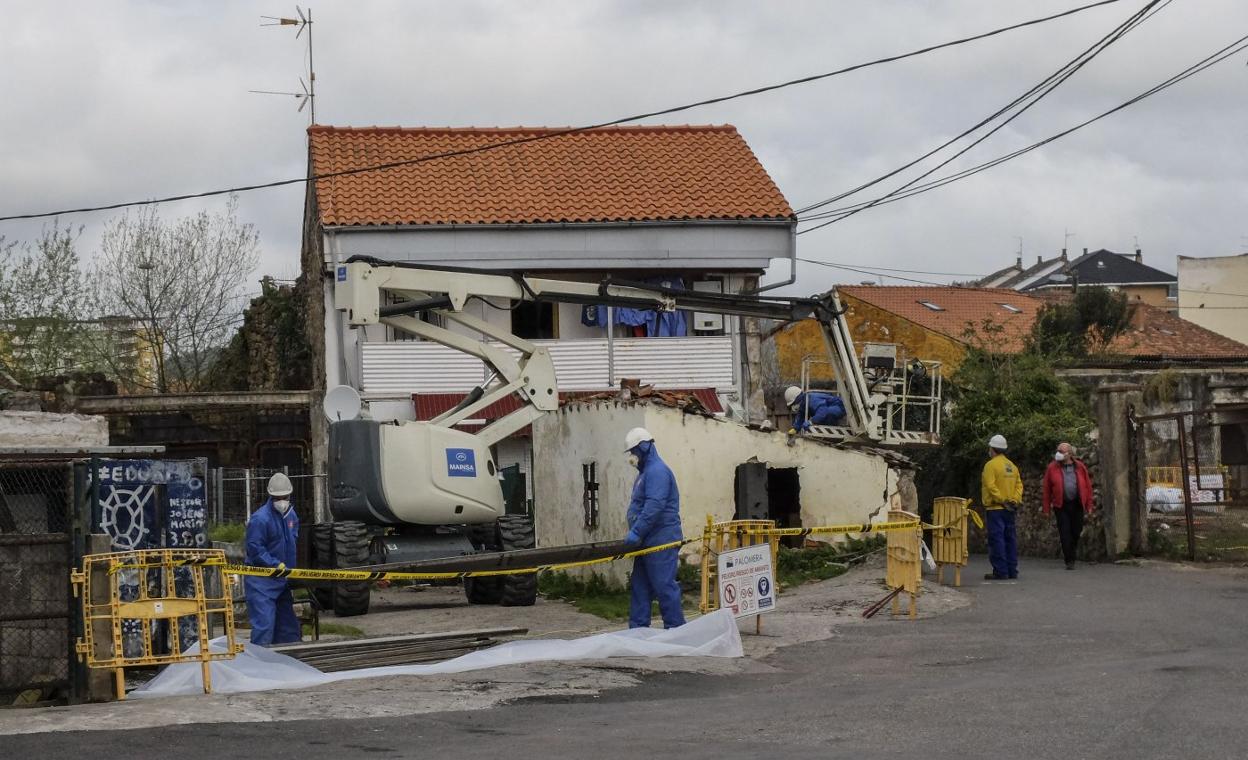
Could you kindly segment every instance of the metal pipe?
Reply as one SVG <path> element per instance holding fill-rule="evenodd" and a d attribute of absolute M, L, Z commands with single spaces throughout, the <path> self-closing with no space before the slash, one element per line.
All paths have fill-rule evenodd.
<path fill-rule="evenodd" d="M 790 229 L 790 243 L 789 247 L 790 271 L 790 277 L 786 280 L 758 288 L 754 293 L 760 293 L 786 286 L 795 283 L 797 278 L 797 225 L 793 224 Z"/>
<path fill-rule="evenodd" d="M 1181 473 L 1180 474 L 1185 511 L 1189 561 L 1194 561 L 1196 557 L 1194 521 L 1194 511 L 1191 499 L 1190 486 L 1187 475 L 1187 445 L 1185 419 L 1180 414 L 1175 416 L 1178 428 L 1179 456 Z"/>

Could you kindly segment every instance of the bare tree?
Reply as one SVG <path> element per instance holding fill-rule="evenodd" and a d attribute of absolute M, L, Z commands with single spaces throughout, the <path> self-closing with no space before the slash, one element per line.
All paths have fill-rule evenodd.
<path fill-rule="evenodd" d="M 154 348 L 155 372 L 149 383 L 155 392 L 192 391 L 201 388 L 216 354 L 226 344 L 238 323 L 245 305 L 244 284 L 258 261 L 258 235 L 253 226 L 237 219 L 237 200 L 232 196 L 225 210 L 215 213 L 204 212 L 174 221 L 163 220 L 154 206 L 110 220 L 101 239 L 100 282 L 106 314 L 133 319 L 144 343 Z"/>
<path fill-rule="evenodd" d="M 54 222 L 42 230 L 40 237 L 34 242 L 7 241 L 0 236 L 0 369 L 29 388 L 39 379 L 92 368 L 92 355 L 87 337 L 92 325 L 94 289 L 82 267 L 76 247 L 79 232 Z"/>

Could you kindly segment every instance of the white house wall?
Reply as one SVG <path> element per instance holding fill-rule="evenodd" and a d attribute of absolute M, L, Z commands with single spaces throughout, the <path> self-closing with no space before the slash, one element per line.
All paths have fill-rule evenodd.
<path fill-rule="evenodd" d="M 325 246 L 328 262 L 336 251 L 339 262 L 358 254 L 394 261 L 493 269 L 556 269 L 579 270 L 606 269 L 724 269 L 765 270 L 772 259 L 792 256 L 790 223 L 739 223 L 568 225 L 493 226 L 483 229 L 470 226 L 369 228 L 330 228 L 325 231 L 336 241 Z"/>
<path fill-rule="evenodd" d="M 534 493 L 538 546 L 547 546 L 619 539 L 627 532 L 625 515 L 636 473 L 627 463 L 622 441 L 628 429 L 644 425 L 655 437 L 659 453 L 674 471 L 680 492 L 683 530 L 685 537 L 700 536 L 709 514 L 716 521 L 732 520 L 735 515 L 735 475 L 737 466 L 754 459 L 774 468 L 798 468 L 802 525 L 807 526 L 867 522 L 875 512 L 882 519 L 889 506 L 914 509 L 910 488 L 901 487 L 901 474 L 876 453 L 836 448 L 800 439 L 788 447 L 786 434 L 754 431 L 727 421 L 686 414 L 660 405 L 603 403 L 571 405 L 534 423 Z M 589 531 L 584 525 L 582 463 L 597 461 L 601 519 L 598 528 Z M 618 563 L 600 571 L 616 581 L 624 581 L 628 568 Z M 690 544 L 683 553 L 696 562 L 698 544 Z"/>

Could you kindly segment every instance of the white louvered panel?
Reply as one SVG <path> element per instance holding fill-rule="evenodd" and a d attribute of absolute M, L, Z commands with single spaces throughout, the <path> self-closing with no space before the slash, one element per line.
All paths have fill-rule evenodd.
<path fill-rule="evenodd" d="M 408 394 L 415 392 L 445 392 L 466 391 L 480 383 L 485 377 L 484 365 L 479 359 L 435 343 L 415 341 L 364 343 L 362 349 L 362 369 L 363 391 L 370 393 Z"/>
<path fill-rule="evenodd" d="M 726 389 L 733 386 L 733 355 L 731 337 L 720 337 L 627 339 L 615 341 L 615 374 L 617 378 L 634 378 L 660 388 L 683 388 L 708 387 Z"/>
<path fill-rule="evenodd" d="M 600 390 L 609 387 L 607 344 L 605 340 L 569 340 L 565 341 L 544 341 L 538 342 L 549 350 L 553 361 L 560 390 Z"/>
<path fill-rule="evenodd" d="M 362 348 L 363 390 L 369 393 L 404 394 L 419 392 L 457 392 L 469 390 L 485 378 L 485 368 L 480 360 L 436 343 L 421 341 L 364 343 Z M 732 346 L 730 337 L 664 338 L 619 339 L 614 342 L 616 378 L 636 378 L 660 388 L 712 387 L 726 389 L 733 384 Z M 561 390 L 601 390 L 611 386 L 608 375 L 608 343 L 603 340 L 536 341 L 549 349 Z M 510 348 L 495 344 L 514 354 Z"/>

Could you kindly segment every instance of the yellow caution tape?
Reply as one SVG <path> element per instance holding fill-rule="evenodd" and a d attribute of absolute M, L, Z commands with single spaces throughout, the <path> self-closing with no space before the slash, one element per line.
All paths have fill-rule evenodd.
<path fill-rule="evenodd" d="M 501 570 L 446 572 L 413 572 L 315 569 L 303 568 L 289 568 L 281 569 L 225 563 L 218 559 L 187 559 L 168 565 L 142 565 L 119 562 L 110 567 L 110 572 L 149 567 L 186 566 L 195 565 L 218 566 L 226 573 L 238 575 L 314 581 L 369 581 L 392 580 L 439 580 L 531 574 L 544 571 L 556 571 L 607 563 L 681 547 L 694 541 L 694 539 L 684 539 L 620 554 L 594 559 Z"/>
<path fill-rule="evenodd" d="M 881 532 L 918 528 L 921 524 L 918 520 L 903 521 L 823 526 L 818 526 L 806 528 L 784 528 L 750 529 L 741 531 L 755 535 L 780 536 L 799 536 L 837 534 Z"/>

